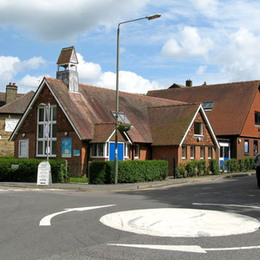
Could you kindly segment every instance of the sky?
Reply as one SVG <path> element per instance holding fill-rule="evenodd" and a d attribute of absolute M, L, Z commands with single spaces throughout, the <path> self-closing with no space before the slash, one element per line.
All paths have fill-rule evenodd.
<path fill-rule="evenodd" d="M 120 25 L 120 90 L 133 93 L 145 93 L 149 90 L 162 89 L 168 88 L 174 83 L 185 85 L 187 79 L 192 80 L 194 85 L 225 83 L 260 79 L 260 22 L 260 0 L 254 0 L 123 0 L 39 0 L 35 1 L 27 0 L 0 0 L 0 92 L 4 92 L 6 85 L 10 82 L 18 84 L 18 93 L 25 93 L 32 90 L 36 91 L 43 77 L 56 77 L 57 67 L 56 63 L 61 50 L 65 47 L 74 46 L 78 57 L 78 70 L 80 83 L 92 85 L 106 88 L 115 89 L 117 25 L 121 22 L 161 13 L 160 19 L 150 20 L 146 19 Z"/>

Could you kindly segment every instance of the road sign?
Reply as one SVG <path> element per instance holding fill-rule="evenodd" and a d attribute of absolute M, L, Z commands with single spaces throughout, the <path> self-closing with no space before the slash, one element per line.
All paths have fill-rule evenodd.
<path fill-rule="evenodd" d="M 49 163 L 50 162 L 44 161 L 38 165 L 37 180 L 37 185 L 50 185 L 52 183 L 51 172 L 51 167 Z"/>

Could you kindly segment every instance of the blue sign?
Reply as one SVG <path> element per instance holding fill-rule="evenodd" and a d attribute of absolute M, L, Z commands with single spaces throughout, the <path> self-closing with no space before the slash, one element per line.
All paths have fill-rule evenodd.
<path fill-rule="evenodd" d="M 71 158 L 72 154 L 72 139 L 70 138 L 62 138 L 62 157 L 65 158 Z"/>

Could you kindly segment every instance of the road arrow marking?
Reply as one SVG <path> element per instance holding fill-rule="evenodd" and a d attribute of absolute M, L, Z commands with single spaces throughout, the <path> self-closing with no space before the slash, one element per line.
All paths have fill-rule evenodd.
<path fill-rule="evenodd" d="M 117 204 L 110 204 L 112 205 L 95 206 L 90 207 L 72 208 L 64 209 L 64 211 L 57 212 L 46 216 L 40 220 L 39 226 L 51 226 L 51 219 L 54 217 L 62 214 L 71 212 L 76 211 L 84 211 L 96 209 L 102 208 L 115 206 Z"/>
<path fill-rule="evenodd" d="M 161 250 L 174 251 L 188 252 L 195 253 L 206 253 L 209 251 L 228 251 L 243 250 L 260 249 L 260 245 L 258 246 L 239 247 L 223 248 L 201 248 L 200 246 L 192 245 L 188 246 L 184 245 L 149 245 L 131 244 L 106 244 L 111 246 L 126 247 L 136 248 L 149 249 Z"/>

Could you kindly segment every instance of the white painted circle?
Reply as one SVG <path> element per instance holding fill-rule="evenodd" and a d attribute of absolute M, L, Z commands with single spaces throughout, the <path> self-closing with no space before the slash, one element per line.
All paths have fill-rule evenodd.
<path fill-rule="evenodd" d="M 244 215 L 228 213 L 217 211 L 193 209 L 181 209 L 161 208 L 159 209 L 150 209 L 125 211 L 108 214 L 100 218 L 100 220 L 103 224 L 113 228 L 134 233 L 154 236 L 169 237 L 203 237 L 236 235 L 241 234 L 254 232 L 260 228 L 260 222 L 256 219 Z"/>

